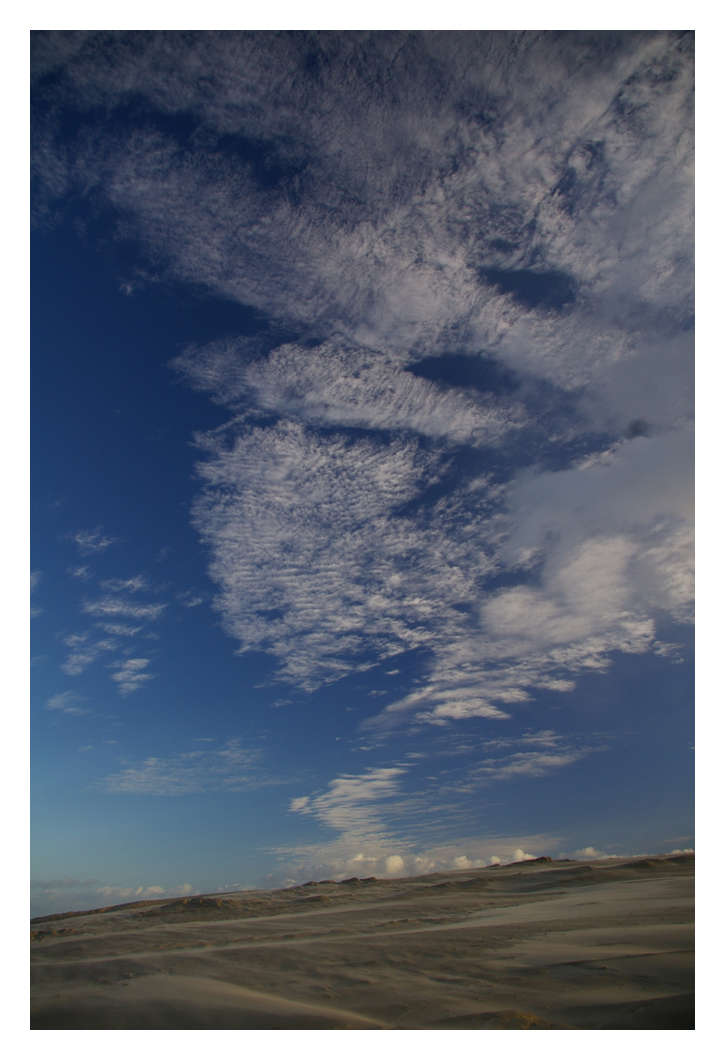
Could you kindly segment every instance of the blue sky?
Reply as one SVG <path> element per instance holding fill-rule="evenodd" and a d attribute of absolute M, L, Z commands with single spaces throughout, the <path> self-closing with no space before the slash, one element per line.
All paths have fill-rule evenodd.
<path fill-rule="evenodd" d="M 693 415 L 693 36 L 679 33 L 97 33 L 34 34 L 32 307 L 33 909 L 36 914 L 165 894 L 358 875 L 394 876 L 538 855 L 659 852 L 693 847 L 692 421 Z"/>

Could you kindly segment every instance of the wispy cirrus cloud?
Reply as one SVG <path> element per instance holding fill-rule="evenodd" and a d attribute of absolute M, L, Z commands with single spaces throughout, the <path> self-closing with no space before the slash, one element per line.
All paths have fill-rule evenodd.
<path fill-rule="evenodd" d="M 69 535 L 69 538 L 74 541 L 81 555 L 91 555 L 97 553 L 105 552 L 111 546 L 118 543 L 118 539 L 103 534 L 101 526 L 92 531 L 77 531 Z"/>
<path fill-rule="evenodd" d="M 111 676 L 112 680 L 118 683 L 119 691 L 123 696 L 136 691 L 156 676 L 145 671 L 151 660 L 147 658 L 129 658 L 124 660 L 119 660 L 110 665 L 116 670 Z"/>
<path fill-rule="evenodd" d="M 140 626 L 133 627 L 122 623 L 103 623 L 98 626 L 108 633 L 117 636 L 132 637 L 141 632 L 144 627 Z"/>
<path fill-rule="evenodd" d="M 102 788 L 110 793 L 164 796 L 173 796 L 200 793 L 207 791 L 240 791 L 275 782 L 261 771 L 262 756 L 258 750 L 243 746 L 240 739 L 228 740 L 220 749 L 191 751 L 166 759 L 153 757 L 106 777 L 99 783 Z"/>
<path fill-rule="evenodd" d="M 112 639 L 105 639 L 96 641 L 90 640 L 91 634 L 87 631 L 81 634 L 74 634 L 64 638 L 64 643 L 74 649 L 60 668 L 66 674 L 70 676 L 77 676 L 83 673 L 88 667 L 92 665 L 101 654 L 108 651 L 115 651 L 119 645 Z"/>
<path fill-rule="evenodd" d="M 329 827 L 345 833 L 351 839 L 363 840 L 382 832 L 381 803 L 390 803 L 391 799 L 399 800 L 401 796 L 400 780 L 406 771 L 403 767 L 371 769 L 359 776 L 347 775 L 337 778 L 330 783 L 327 791 L 312 797 L 307 796 L 295 798 L 289 803 L 292 812 L 313 816 Z"/>
<path fill-rule="evenodd" d="M 245 650 L 255 647 L 270 651 L 281 660 L 280 674 L 307 689 L 337 678 L 360 665 L 360 655 L 372 649 L 382 656 L 433 644 L 466 627 L 460 607 L 474 601 L 476 579 L 494 566 L 475 530 L 485 527 L 490 501 L 484 490 L 470 492 L 466 526 L 459 523 L 457 505 L 436 508 L 425 521 L 402 513 L 417 497 L 420 478 L 439 478 L 435 457 L 404 438 L 385 445 L 373 439 L 350 444 L 343 435 L 320 437 L 295 424 L 285 423 L 273 428 L 254 428 L 235 438 L 230 449 L 221 435 L 206 436 L 202 441 L 213 457 L 198 468 L 209 485 L 194 507 L 194 521 L 213 553 L 211 573 L 223 590 L 215 605 L 222 611 L 228 631 L 240 640 Z"/>
<path fill-rule="evenodd" d="M 592 749 L 590 748 L 547 751 L 518 751 L 502 759 L 486 759 L 474 770 L 475 776 L 488 781 L 514 779 L 525 777 L 541 777 L 579 761 Z"/>
<path fill-rule="evenodd" d="M 102 582 L 101 587 L 111 592 L 126 592 L 135 593 L 141 591 L 149 591 L 150 587 L 147 581 L 143 575 L 137 575 L 127 579 L 109 579 Z"/>
<path fill-rule="evenodd" d="M 45 710 L 58 711 L 65 714 L 79 716 L 90 712 L 89 708 L 83 705 L 87 702 L 86 698 L 73 691 L 65 691 L 67 692 L 58 693 L 49 698 L 45 704 Z"/>
<path fill-rule="evenodd" d="M 183 110 L 220 143 L 216 151 L 187 144 L 182 157 L 173 136 L 152 123 L 68 146 L 59 158 L 47 122 L 38 124 L 36 166 L 51 188 L 96 187 L 135 222 L 141 238 L 163 256 L 170 271 L 285 320 L 343 325 L 345 333 L 370 346 L 409 347 L 464 323 L 477 344 L 503 343 L 510 358 L 533 358 L 551 373 L 588 370 L 607 349 L 626 346 L 626 312 L 636 301 L 672 311 L 692 289 L 687 260 L 691 145 L 691 38 L 674 33 L 619 34 L 607 50 L 596 36 L 572 34 L 553 45 L 548 34 L 527 34 L 525 48 L 513 34 L 398 34 L 378 37 L 212 34 L 177 42 L 173 69 L 164 60 L 165 44 L 159 35 L 96 34 L 67 58 L 61 76 L 63 97 L 81 107 L 94 98 L 113 107 L 135 91 L 162 115 Z M 598 299 L 604 311 L 589 315 L 588 340 L 605 324 L 620 341 L 583 342 L 579 326 L 550 327 L 544 311 L 556 304 L 556 290 L 541 298 L 524 287 L 512 298 L 504 273 L 529 271 L 534 248 L 543 276 L 564 277 Z M 267 144 L 273 174 L 238 157 L 234 166 L 221 149 L 225 135 Z M 215 90 L 202 100 L 197 89 L 198 69 L 215 69 Z M 310 51 L 327 72 L 317 81 L 309 79 Z M 383 72 L 397 103 L 374 88 Z M 363 80 L 350 74 L 360 66 L 371 74 Z M 290 72 L 283 86 L 273 71 Z M 663 203 L 671 220 L 663 224 Z"/>
<path fill-rule="evenodd" d="M 134 597 L 156 591 L 144 576 L 140 574 L 127 578 L 104 579 L 100 584 L 106 595 L 96 599 L 84 599 L 81 603 L 82 613 L 103 619 L 131 619 L 142 624 L 134 625 L 121 621 L 100 621 L 95 626 L 111 636 L 99 639 L 90 629 L 63 637 L 64 643 L 73 650 L 60 668 L 68 676 L 81 676 L 103 653 L 119 651 L 127 655 L 134 653 L 134 647 L 122 649 L 117 637 L 132 639 L 144 630 L 145 623 L 158 620 L 168 607 L 167 603 L 149 603 Z M 156 675 L 145 672 L 151 660 L 137 657 L 116 659 L 109 668 L 115 671 L 111 676 L 121 694 L 126 695 L 136 691 Z"/>
<path fill-rule="evenodd" d="M 460 800 L 496 783 L 552 774 L 605 747 L 600 741 L 595 743 L 547 729 L 512 737 L 495 738 L 481 741 L 479 754 L 458 769 L 451 769 L 450 759 L 441 775 L 426 776 L 433 767 L 428 755 L 410 754 L 405 762 L 386 767 L 370 768 L 359 774 L 344 774 L 331 781 L 325 790 L 290 800 L 290 812 L 313 817 L 325 828 L 338 833 L 336 837 L 319 842 L 276 851 L 289 870 L 301 876 L 383 875 L 398 876 L 469 868 L 530 858 L 525 848 L 534 846 L 540 855 L 556 845 L 555 837 L 528 837 L 450 838 L 465 822 L 460 813 Z M 417 842 L 410 838 L 409 828 L 414 819 L 422 823 Z M 436 844 L 431 837 L 445 834 L 447 842 Z M 450 749 L 455 756 L 461 749 Z"/>
<path fill-rule="evenodd" d="M 90 580 L 92 576 L 87 565 L 67 569 L 68 570 L 68 574 L 81 580 L 86 581 Z"/>
<path fill-rule="evenodd" d="M 38 570 L 30 572 L 30 594 L 32 594 L 41 582 L 42 578 L 42 572 Z M 42 609 L 40 608 L 31 606 L 30 611 L 30 617 L 31 619 L 42 613 Z"/>
<path fill-rule="evenodd" d="M 383 34 L 205 34 L 176 38 L 172 66 L 160 34 L 40 35 L 38 68 L 58 71 L 41 93 L 47 110 L 37 124 L 36 167 L 46 210 L 71 190 L 94 195 L 122 216 L 164 274 L 264 312 L 271 320 L 269 335 L 188 350 L 175 362 L 189 380 L 232 410 L 229 424 L 201 438 L 203 488 L 193 520 L 208 548 L 224 626 L 243 651 L 265 650 L 278 661 L 277 676 L 308 692 L 378 660 L 422 648 L 430 662 L 422 685 L 387 708 L 376 724 L 446 724 L 472 717 L 503 719 L 542 689 L 571 691 L 580 672 L 605 671 L 614 652 L 669 651 L 657 638 L 658 621 L 688 621 L 692 600 L 691 442 L 692 396 L 692 35 L 656 32 L 601 34 L 415 33 Z M 118 117 L 57 149 L 53 107 L 64 106 Z M 110 596 L 85 605 L 97 617 L 154 620 L 164 606 Z M 181 144 L 165 117 L 183 113 L 194 132 Z M 99 528 L 75 543 L 92 552 L 109 546 Z M 214 91 L 198 93 L 198 70 L 214 70 Z M 148 111 L 129 121 L 122 108 L 140 97 Z"/>
<path fill-rule="evenodd" d="M 494 444 L 508 431 L 520 426 L 526 414 L 520 405 L 512 402 L 507 405 L 461 387 L 445 390 L 405 369 L 405 361 L 391 354 L 371 356 L 368 349 L 326 342 L 313 349 L 287 344 L 272 350 L 267 358 L 248 361 L 243 339 L 237 344 L 229 341 L 203 349 L 191 349 L 172 362 L 194 386 L 210 391 L 222 404 L 249 406 L 317 427 L 356 427 L 371 430 L 408 431 L 457 443 Z"/>
<path fill-rule="evenodd" d="M 152 621 L 158 619 L 163 613 L 166 608 L 167 604 L 154 604 L 138 603 L 111 596 L 107 596 L 97 600 L 85 600 L 82 604 L 82 611 L 95 617 L 117 617 L 148 620 Z"/>

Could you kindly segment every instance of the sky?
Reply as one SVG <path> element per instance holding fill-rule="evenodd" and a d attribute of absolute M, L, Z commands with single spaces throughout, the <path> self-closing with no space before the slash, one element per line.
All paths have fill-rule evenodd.
<path fill-rule="evenodd" d="M 32 915 L 177 894 L 282 886 L 311 879 L 402 876 L 547 856 L 581 858 L 694 849 L 693 782 L 693 162 L 693 34 L 682 32 L 76 32 L 32 34 Z"/>

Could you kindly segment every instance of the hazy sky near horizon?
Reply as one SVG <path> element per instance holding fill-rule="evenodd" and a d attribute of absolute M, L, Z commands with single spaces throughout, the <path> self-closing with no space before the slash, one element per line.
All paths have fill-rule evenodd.
<path fill-rule="evenodd" d="M 693 847 L 693 34 L 672 32 L 382 32 L 40 32 L 33 36 L 33 889 L 36 914 L 154 896 L 346 876 L 403 875 L 536 856 L 657 853 Z"/>

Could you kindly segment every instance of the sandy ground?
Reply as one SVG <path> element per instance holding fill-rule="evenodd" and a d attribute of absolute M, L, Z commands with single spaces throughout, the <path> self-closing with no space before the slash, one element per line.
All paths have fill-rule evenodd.
<path fill-rule="evenodd" d="M 583 862 L 539 860 L 527 863 L 396 880 L 321 881 L 282 891 L 239 893 L 137 903 L 86 913 L 39 918 L 31 923 L 31 1028 L 88 1029 L 590 1029 L 685 1029 L 694 1028 L 694 854 L 673 857 Z"/>

